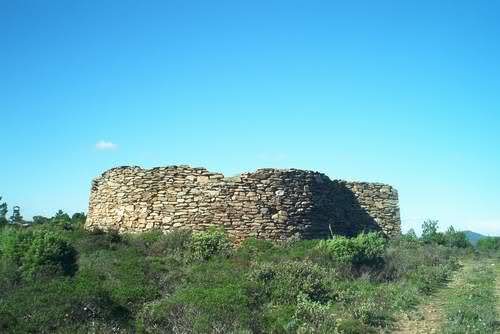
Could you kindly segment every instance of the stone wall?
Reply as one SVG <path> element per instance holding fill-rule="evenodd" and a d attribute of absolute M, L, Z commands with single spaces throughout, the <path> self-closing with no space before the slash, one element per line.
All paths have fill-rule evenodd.
<path fill-rule="evenodd" d="M 120 167 L 109 170 L 93 181 L 91 191 L 86 229 L 116 230 L 122 232 L 139 232 L 151 229 L 166 231 L 185 229 L 196 231 L 206 230 L 212 226 L 223 227 L 236 242 L 249 236 L 273 240 L 286 239 L 295 236 L 302 238 L 327 237 L 331 232 L 349 235 L 353 235 L 363 230 L 380 230 L 390 236 L 400 234 L 400 223 L 397 190 L 385 184 L 330 180 L 326 175 L 316 172 L 293 169 L 288 170 L 260 169 L 253 173 L 246 173 L 228 179 L 219 173 L 212 173 L 203 168 L 192 168 L 188 166 L 171 166 L 146 170 L 139 167 Z"/>

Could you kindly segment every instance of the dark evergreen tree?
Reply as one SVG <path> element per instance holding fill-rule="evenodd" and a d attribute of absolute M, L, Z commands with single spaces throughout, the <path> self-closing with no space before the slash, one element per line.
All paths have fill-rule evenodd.
<path fill-rule="evenodd" d="M 75 213 L 71 218 L 71 222 L 74 224 L 84 224 L 86 219 L 86 217 L 85 213 Z"/>
<path fill-rule="evenodd" d="M 0 195 L 0 226 L 2 226 L 8 223 L 7 216 L 8 208 L 6 203 L 4 201 L 2 204 L 2 198 Z"/>
<path fill-rule="evenodd" d="M 53 222 L 60 222 L 58 223 L 70 222 L 71 219 L 69 215 L 61 210 L 58 210 L 54 217 L 52 218 Z"/>
<path fill-rule="evenodd" d="M 20 224 L 24 223 L 23 217 L 22 216 L 20 212 L 20 207 L 18 206 L 14 206 L 12 210 L 13 210 L 13 212 L 9 220 L 10 223 L 13 224 Z"/>

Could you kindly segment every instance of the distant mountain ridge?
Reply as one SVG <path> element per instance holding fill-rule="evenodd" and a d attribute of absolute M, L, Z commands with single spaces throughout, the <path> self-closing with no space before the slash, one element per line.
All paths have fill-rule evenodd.
<path fill-rule="evenodd" d="M 486 236 L 476 232 L 470 231 L 463 231 L 465 234 L 470 243 L 475 246 L 480 239 L 488 237 Z"/>

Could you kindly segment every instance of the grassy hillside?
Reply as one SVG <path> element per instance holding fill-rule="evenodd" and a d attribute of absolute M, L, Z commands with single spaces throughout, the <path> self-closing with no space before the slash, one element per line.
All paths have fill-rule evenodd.
<path fill-rule="evenodd" d="M 164 235 L 155 231 L 139 235 L 119 235 L 115 233 L 88 232 L 80 228 L 83 220 L 60 216 L 26 228 L 7 226 L 0 231 L 0 329 L 2 333 L 304 333 L 367 333 L 390 330 L 400 314 L 411 311 L 423 299 L 445 284 L 458 265 L 457 257 L 469 252 L 468 248 L 453 247 L 450 240 L 462 240 L 451 234 L 437 238 L 443 245 L 409 235 L 389 241 L 377 234 L 363 234 L 351 239 L 339 237 L 327 240 L 292 241 L 277 243 L 259 240 L 249 240 L 233 248 L 222 231 L 213 231 L 194 235 L 182 231 Z"/>

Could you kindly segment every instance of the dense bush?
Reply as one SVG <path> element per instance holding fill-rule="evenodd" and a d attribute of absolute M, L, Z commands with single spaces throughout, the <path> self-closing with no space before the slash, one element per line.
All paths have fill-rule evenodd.
<path fill-rule="evenodd" d="M 330 304 L 324 304 L 311 300 L 305 296 L 299 295 L 297 299 L 297 303 L 293 317 L 293 321 L 288 325 L 295 325 L 298 333 L 333 333 L 337 332 L 337 318 L 335 312 Z"/>
<path fill-rule="evenodd" d="M 334 238 L 320 241 L 317 247 L 333 258 L 337 261 L 344 264 L 351 264 L 356 266 L 363 265 L 376 265 L 381 263 L 386 245 L 386 239 L 378 233 L 363 233 L 353 238 L 349 238 L 341 236 L 335 236 Z"/>
<path fill-rule="evenodd" d="M 454 250 L 444 246 L 432 244 L 421 244 L 415 241 L 404 238 L 391 240 L 384 256 L 384 268 L 379 274 L 380 279 L 388 281 L 394 281 L 409 280 L 422 292 L 427 294 L 432 292 L 444 282 L 454 270 L 458 268 L 458 263 L 456 259 Z"/>
<path fill-rule="evenodd" d="M 202 260 L 207 260 L 214 256 L 219 255 L 228 255 L 231 249 L 231 243 L 228 238 L 224 231 L 217 229 L 213 229 L 206 232 L 202 232 L 194 233 L 192 237 L 191 244 L 191 250 L 194 258 Z"/>
<path fill-rule="evenodd" d="M 91 257 L 87 256 L 80 260 L 80 268 L 79 277 L 85 276 L 90 280 L 95 280 L 100 281 L 101 286 L 107 291 L 117 303 L 125 305 L 136 305 L 146 301 L 159 297 L 159 292 L 155 283 L 148 274 L 148 263 L 144 261 L 140 253 L 135 249 L 125 246 L 112 251 L 106 250 L 98 250 L 93 253 Z"/>
<path fill-rule="evenodd" d="M 382 285 L 373 284 L 364 280 L 357 280 L 353 282 L 343 282 L 339 283 L 339 294 L 336 301 L 340 302 L 344 309 L 344 313 L 351 313 L 353 319 L 360 320 L 362 323 L 373 326 L 382 326 L 389 320 L 389 316 L 391 309 L 391 296 L 388 295 L 386 287 Z"/>
<path fill-rule="evenodd" d="M 264 294 L 267 300 L 271 300 L 278 303 L 294 303 L 299 295 L 305 296 L 314 301 L 324 301 L 328 300 L 331 293 L 329 277 L 327 270 L 314 263 L 306 261 L 288 261 L 277 263 L 264 263 L 255 265 L 248 275 L 250 281 L 255 283 L 255 287 L 259 292 Z"/>
<path fill-rule="evenodd" d="M 138 235 L 136 234 L 126 236 L 126 241 L 132 246 L 140 250 L 145 256 L 165 256 L 175 254 L 179 255 L 188 251 L 192 242 L 192 236 L 191 231 L 181 230 L 165 233 L 159 230 L 153 230 Z"/>
<path fill-rule="evenodd" d="M 55 232 L 43 230 L 27 230 L 9 229 L 1 234 L 0 241 L 0 255 L 3 261 L 10 262 L 18 266 L 19 273 L 25 278 L 32 278 L 38 274 L 53 274 L 62 273 L 68 275 L 73 275 L 77 268 L 76 259 L 77 253 L 73 246 L 64 238 L 59 234 Z"/>
<path fill-rule="evenodd" d="M 56 233 L 41 231 L 37 231 L 33 233 L 33 237 L 30 244 L 21 260 L 21 269 L 25 276 L 30 277 L 37 273 L 38 270 L 47 270 L 55 272 L 61 272 L 67 275 L 71 275 L 75 273 L 77 269 L 76 259 L 77 253 L 73 246 L 69 244 L 66 240 Z"/>
<path fill-rule="evenodd" d="M 463 248 L 470 248 L 473 246 L 472 245 L 467 238 L 465 233 L 460 231 L 455 231 L 454 227 L 450 226 L 448 230 L 446 231 L 444 235 L 445 243 L 448 247 Z"/>

